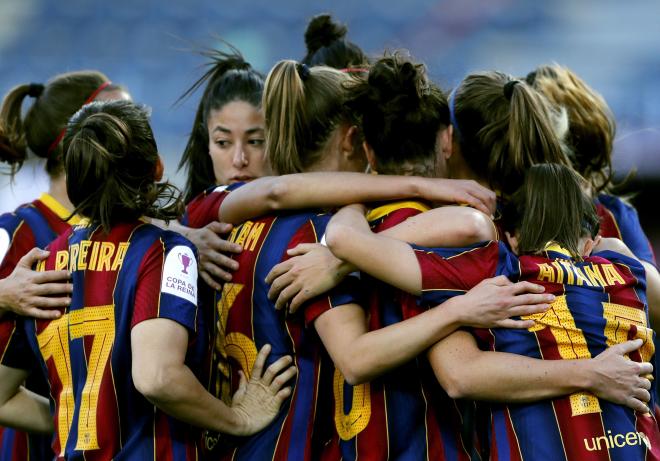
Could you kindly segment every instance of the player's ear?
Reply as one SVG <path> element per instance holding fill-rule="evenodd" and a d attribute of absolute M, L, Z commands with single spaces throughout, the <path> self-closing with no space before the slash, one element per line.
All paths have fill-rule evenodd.
<path fill-rule="evenodd" d="M 369 168 L 369 172 L 374 173 L 372 174 L 377 174 L 377 161 L 375 153 L 372 147 L 365 141 L 363 141 L 363 147 L 367 160 Z"/>
<path fill-rule="evenodd" d="M 505 236 L 509 245 L 514 253 L 517 255 L 518 253 L 518 239 L 516 235 L 514 233 L 513 235 L 507 231 L 505 231 Z"/>
<path fill-rule="evenodd" d="M 158 155 L 158 159 L 154 172 L 154 181 L 159 182 L 157 181 L 161 181 L 162 178 L 164 173 L 164 164 L 160 155 Z"/>
<path fill-rule="evenodd" d="M 581 253 L 583 257 L 587 257 L 591 254 L 593 250 L 600 240 L 601 236 L 597 236 L 596 239 L 593 239 L 588 237 L 583 240 L 582 251 Z"/>

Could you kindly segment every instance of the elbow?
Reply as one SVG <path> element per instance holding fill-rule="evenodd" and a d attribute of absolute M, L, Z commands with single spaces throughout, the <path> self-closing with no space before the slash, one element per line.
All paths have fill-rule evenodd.
<path fill-rule="evenodd" d="M 286 199 L 289 192 L 289 188 L 286 181 L 283 178 L 279 177 L 274 179 L 266 186 L 267 188 L 265 195 L 265 202 L 267 207 L 272 213 L 286 208 Z"/>
<path fill-rule="evenodd" d="M 441 385 L 446 392 L 450 398 L 455 400 L 460 399 L 472 398 L 471 394 L 467 386 L 458 379 L 447 379 L 439 380 Z"/>
<path fill-rule="evenodd" d="M 348 260 L 347 258 L 346 243 L 349 242 L 351 230 L 350 228 L 342 224 L 334 224 L 331 222 L 326 229 L 325 238 L 325 242 L 332 253 L 339 259 Z"/>
<path fill-rule="evenodd" d="M 491 219 L 483 213 L 477 210 L 469 209 L 466 221 L 462 231 L 462 237 L 465 244 L 471 244 L 483 241 L 496 240 L 497 238 L 495 227 Z"/>
<path fill-rule="evenodd" d="M 139 392 L 148 400 L 155 405 L 168 401 L 169 390 L 171 386 L 171 375 L 166 368 L 159 368 L 147 366 L 142 366 L 137 369 L 134 366 L 132 372 L 133 381 L 135 388 Z"/>
<path fill-rule="evenodd" d="M 359 368 L 361 367 L 354 365 L 344 365 L 340 366 L 338 365 L 337 367 L 343 375 L 345 382 L 352 386 L 355 386 L 369 382 L 371 380 L 371 376 Z"/>

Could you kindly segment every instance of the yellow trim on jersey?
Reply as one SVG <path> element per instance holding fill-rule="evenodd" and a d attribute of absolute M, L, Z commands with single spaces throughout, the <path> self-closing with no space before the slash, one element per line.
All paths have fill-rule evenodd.
<path fill-rule="evenodd" d="M 571 254 L 568 250 L 561 246 L 557 243 L 553 241 L 546 243 L 546 245 L 543 251 L 550 251 L 560 253 L 566 256 L 567 260 L 572 258 Z"/>
<path fill-rule="evenodd" d="M 66 208 L 51 195 L 47 193 L 42 193 L 39 199 L 45 205 L 54 213 L 63 220 L 66 220 L 71 214 Z M 73 215 L 67 222 L 72 226 L 81 224 L 81 217 L 77 215 Z"/>
<path fill-rule="evenodd" d="M 376 208 L 367 213 L 366 217 L 367 221 L 371 222 L 379 219 L 393 212 L 403 208 L 410 208 L 418 210 L 421 212 L 424 212 L 430 210 L 430 207 L 422 203 L 414 201 L 401 201 L 387 204 Z"/>

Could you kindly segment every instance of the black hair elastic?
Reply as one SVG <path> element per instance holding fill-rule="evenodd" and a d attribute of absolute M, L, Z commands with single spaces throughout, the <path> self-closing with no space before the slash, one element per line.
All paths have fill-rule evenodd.
<path fill-rule="evenodd" d="M 36 98 L 40 96 L 43 92 L 45 88 L 43 84 L 35 83 L 30 83 L 28 88 L 27 95 L 31 97 Z"/>
<path fill-rule="evenodd" d="M 504 95 L 507 100 L 511 100 L 512 95 L 514 86 L 520 83 L 522 83 L 518 80 L 510 80 L 504 85 L 503 90 Z"/>
<path fill-rule="evenodd" d="M 302 63 L 303 64 L 299 63 L 297 65 L 297 71 L 300 77 L 303 81 L 307 80 L 311 74 L 311 70 L 310 69 L 306 64 Z"/>

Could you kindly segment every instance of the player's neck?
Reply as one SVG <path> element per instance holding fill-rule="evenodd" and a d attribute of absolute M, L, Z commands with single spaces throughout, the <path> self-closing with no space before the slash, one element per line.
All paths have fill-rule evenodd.
<path fill-rule="evenodd" d="M 74 208 L 73 204 L 70 201 L 66 189 L 66 180 L 64 175 L 60 175 L 59 177 L 55 178 L 51 178 L 48 193 L 54 198 L 63 206 L 69 211 L 72 212 Z"/>

